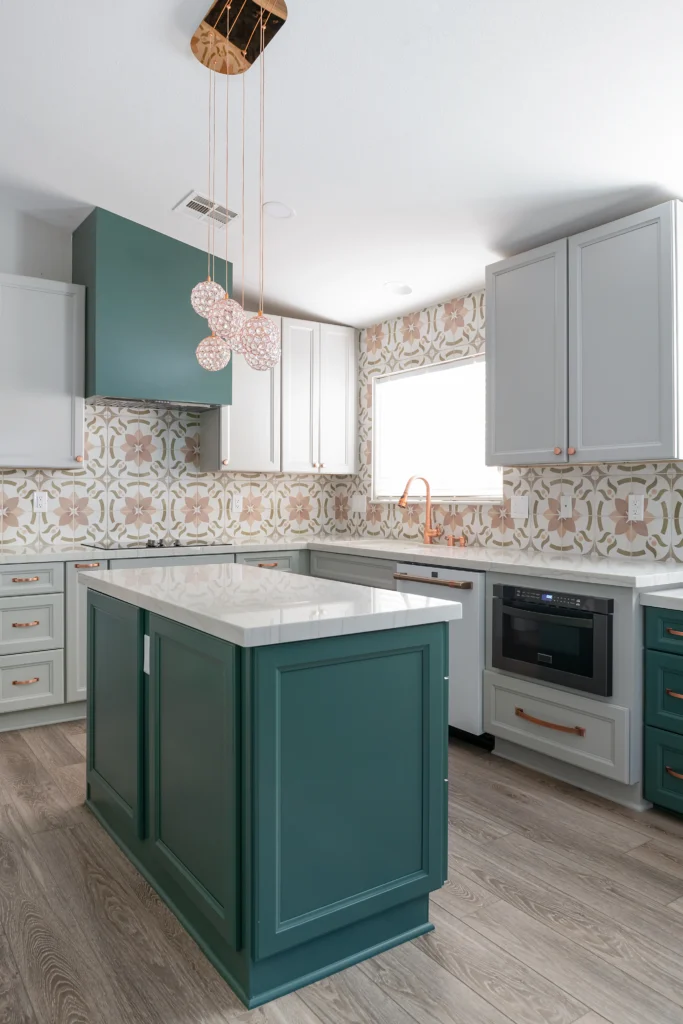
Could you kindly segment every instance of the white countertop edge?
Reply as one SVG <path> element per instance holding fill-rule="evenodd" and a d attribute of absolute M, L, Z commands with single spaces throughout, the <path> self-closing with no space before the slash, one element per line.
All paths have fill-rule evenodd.
<path fill-rule="evenodd" d="M 648 607 L 655 607 L 673 610 L 683 611 L 683 588 L 674 588 L 676 589 L 641 593 L 640 598 L 641 605 Z"/>

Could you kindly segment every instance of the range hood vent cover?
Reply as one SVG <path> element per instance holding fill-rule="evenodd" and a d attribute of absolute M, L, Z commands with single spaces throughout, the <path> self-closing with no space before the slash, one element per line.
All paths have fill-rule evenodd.
<path fill-rule="evenodd" d="M 174 212 L 180 212 L 197 221 L 211 221 L 219 229 L 224 229 L 227 222 L 236 219 L 239 215 L 235 212 L 227 209 L 224 205 L 211 201 L 204 192 L 195 190 L 187 194 L 174 208 Z"/>

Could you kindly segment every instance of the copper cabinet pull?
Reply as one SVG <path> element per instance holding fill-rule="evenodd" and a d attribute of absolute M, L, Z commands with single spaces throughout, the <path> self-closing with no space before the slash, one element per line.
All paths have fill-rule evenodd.
<path fill-rule="evenodd" d="M 35 620 L 31 622 L 20 623 L 18 622 L 12 623 L 12 628 L 26 628 L 38 626 L 41 622 L 39 620 Z"/>
<path fill-rule="evenodd" d="M 456 581 L 431 579 L 400 573 L 394 573 L 393 577 L 397 580 L 421 583 L 464 590 L 474 589 L 472 581 Z"/>
<path fill-rule="evenodd" d="M 39 677 L 33 677 L 35 678 L 24 680 L 13 680 L 12 683 L 13 686 L 22 686 L 34 684 L 40 681 Z"/>
<path fill-rule="evenodd" d="M 270 563 L 258 563 L 258 567 L 263 568 L 276 568 L 278 564 L 277 562 L 272 562 Z"/>
<path fill-rule="evenodd" d="M 683 700 L 683 694 L 678 693 L 672 690 L 667 688 L 665 691 L 666 695 L 674 698 Z"/>
<path fill-rule="evenodd" d="M 515 715 L 533 724 L 537 725 L 557 731 L 565 733 L 574 734 L 584 738 L 586 732 L 585 728 L 578 726 L 567 726 L 547 721 L 533 717 L 526 713 L 519 707 L 515 707 Z"/>
<path fill-rule="evenodd" d="M 679 637 L 683 637 L 683 631 L 676 630 L 672 628 L 668 627 L 667 626 L 666 631 L 666 632 L 671 635 Z"/>
<path fill-rule="evenodd" d="M 668 774 L 674 778 L 683 781 L 683 774 L 678 773 L 668 766 L 665 766 L 665 769 Z"/>
<path fill-rule="evenodd" d="M 576 454 L 576 449 L 573 447 L 569 447 L 567 450 L 567 455 L 572 456 Z"/>
<path fill-rule="evenodd" d="M 553 450 L 553 454 L 557 455 L 561 455 L 562 453 L 562 449 L 559 447 L 555 447 Z"/>
<path fill-rule="evenodd" d="M 84 456 L 80 455 L 76 455 L 78 456 L 75 456 L 75 461 L 79 462 L 77 463 L 82 463 L 84 460 Z"/>
<path fill-rule="evenodd" d="M 23 578 L 20 577 L 12 578 L 12 583 L 27 583 L 38 582 L 40 579 L 39 576 Z"/>
<path fill-rule="evenodd" d="M 101 562 L 93 562 L 91 563 L 75 563 L 75 569 L 80 569 L 95 568 L 100 566 Z"/>

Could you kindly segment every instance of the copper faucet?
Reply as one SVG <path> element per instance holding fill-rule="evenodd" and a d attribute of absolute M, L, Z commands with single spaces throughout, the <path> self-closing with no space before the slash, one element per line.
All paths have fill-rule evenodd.
<path fill-rule="evenodd" d="M 428 481 L 423 477 L 412 476 L 407 483 L 402 496 L 398 502 L 398 506 L 402 508 L 406 508 L 409 489 L 414 480 L 418 479 L 424 482 L 426 489 L 426 503 L 424 533 L 424 544 L 431 544 L 433 538 L 441 535 L 443 529 L 439 526 L 432 526 L 432 513 L 431 490 Z"/>

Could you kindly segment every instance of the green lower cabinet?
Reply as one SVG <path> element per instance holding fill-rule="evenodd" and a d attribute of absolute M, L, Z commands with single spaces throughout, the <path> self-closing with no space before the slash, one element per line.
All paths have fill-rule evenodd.
<path fill-rule="evenodd" d="M 88 804 L 175 913 L 245 1003 L 253 1007 L 429 930 L 428 895 L 443 884 L 446 869 L 447 629 L 442 624 L 242 650 L 210 636 L 93 593 L 88 607 L 91 627 L 90 690 L 95 712 L 91 720 Z M 128 716 L 119 755 L 128 761 L 119 767 L 114 737 L 98 731 L 98 711 L 116 703 L 115 690 L 126 695 L 118 720 Z M 141 678 L 136 659 L 115 650 L 142 651 L 144 628 L 150 638 L 150 674 Z M 109 790 L 118 792 L 127 813 L 110 797 Z"/>
<path fill-rule="evenodd" d="M 656 805 L 683 814 L 683 736 L 650 726 L 645 727 L 644 772 L 644 798 Z"/>

